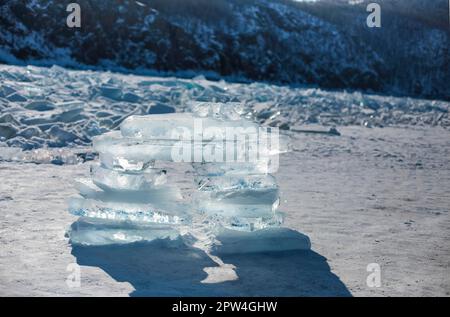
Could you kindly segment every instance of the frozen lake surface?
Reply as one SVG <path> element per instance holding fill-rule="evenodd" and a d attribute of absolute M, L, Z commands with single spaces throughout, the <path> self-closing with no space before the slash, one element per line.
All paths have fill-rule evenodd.
<path fill-rule="evenodd" d="M 256 84 L 249 85 L 207 81 L 201 78 L 190 80 L 136 76 L 86 71 L 69 71 L 56 67 L 50 69 L 31 67 L 0 66 L 0 123 L 3 140 L 0 146 L 0 295 L 89 296 L 189 295 L 358 296 L 450 296 L 450 191 L 450 137 L 447 102 L 409 99 Z M 303 246 L 303 251 L 228 254 L 227 249 L 237 243 L 226 239 L 212 251 L 200 242 L 191 247 L 175 241 L 121 246 L 71 247 L 64 233 L 78 219 L 67 212 L 67 199 L 76 194 L 73 179 L 88 176 L 90 161 L 97 158 L 89 152 L 92 135 L 113 129 L 130 114 L 143 114 L 184 110 L 186 102 L 191 100 L 237 101 L 246 103 L 249 115 L 262 123 L 282 127 L 291 138 L 293 150 L 281 156 L 277 176 L 281 191 L 281 209 L 285 214 L 285 236 Z M 378 263 L 381 269 L 381 287 L 369 288 L 366 282 L 369 263 Z M 81 265 L 81 286 L 72 288 L 66 284 L 71 262 Z M 190 172 L 180 169 L 174 172 L 175 179 L 188 197 L 192 179 Z M 327 129 L 335 124 L 342 136 L 298 133 L 291 130 L 304 128 Z M 240 242 L 243 249 L 255 241 L 244 238 Z M 201 240 L 202 231 L 198 228 L 195 238 Z"/>

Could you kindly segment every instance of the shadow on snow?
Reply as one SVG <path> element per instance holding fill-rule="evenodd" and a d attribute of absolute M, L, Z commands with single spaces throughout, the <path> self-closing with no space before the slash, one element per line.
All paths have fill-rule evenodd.
<path fill-rule="evenodd" d="M 299 250 L 244 253 L 228 253 L 231 244 L 234 251 L 241 245 L 245 250 L 247 243 L 254 243 L 254 240 L 240 238 L 238 242 L 228 238 L 221 241 L 222 245 L 215 249 L 214 254 L 219 256 L 224 263 L 235 265 L 238 279 L 213 284 L 200 282 L 208 276 L 204 268 L 219 267 L 204 251 L 184 244 L 181 239 L 173 241 L 163 240 L 157 240 L 150 242 L 121 245 L 91 246 L 72 245 L 72 254 L 76 257 L 78 265 L 99 267 L 117 281 L 130 283 L 135 289 L 130 296 L 351 296 L 349 291 L 336 275 L 331 272 L 325 257 L 318 254 L 310 249 L 309 238 L 299 232 L 288 229 L 277 229 L 288 232 L 292 243 L 298 242 Z"/>

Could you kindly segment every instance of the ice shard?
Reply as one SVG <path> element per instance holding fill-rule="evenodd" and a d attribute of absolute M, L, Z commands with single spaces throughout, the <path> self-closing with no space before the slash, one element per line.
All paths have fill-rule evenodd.
<path fill-rule="evenodd" d="M 119 171 L 106 168 L 100 165 L 100 166 L 91 166 L 92 181 L 99 187 L 106 191 L 144 191 L 153 189 L 167 182 L 166 170 L 153 169 L 147 169 L 140 173 Z"/>
<path fill-rule="evenodd" d="M 123 221 L 114 221 L 92 218 L 80 217 L 80 219 L 73 223 L 70 228 L 68 233 L 72 244 L 94 245 L 124 244 L 145 241 L 151 241 L 157 239 L 167 239 L 175 241 L 179 236 L 178 232 L 172 226 L 161 224 L 157 224 L 135 223 Z"/>

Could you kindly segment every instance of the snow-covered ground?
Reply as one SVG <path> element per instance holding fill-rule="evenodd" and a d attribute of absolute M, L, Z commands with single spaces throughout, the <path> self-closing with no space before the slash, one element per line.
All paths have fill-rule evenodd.
<path fill-rule="evenodd" d="M 450 295 L 450 214 L 450 136 L 448 114 L 449 104 L 445 102 L 408 99 L 256 84 L 230 84 L 223 82 L 210 82 L 200 78 L 188 80 L 30 67 L 0 66 L 0 125 L 13 134 L 5 135 L 0 153 L 0 295 L 52 295 L 61 296 L 84 295 L 258 295 L 291 296 L 302 295 L 379 296 Z M 89 175 L 90 160 L 97 159 L 89 151 L 90 139 L 94 134 L 115 128 L 127 115 L 169 111 L 183 111 L 188 100 L 244 101 L 251 116 L 263 123 L 284 127 L 292 142 L 292 151 L 281 156 L 277 177 L 281 190 L 281 210 L 286 213 L 285 226 L 290 238 L 305 246 L 305 250 L 268 253 L 226 254 L 227 240 L 212 252 L 198 244 L 191 247 L 171 241 L 119 246 L 71 247 L 64 233 L 77 218 L 67 212 L 67 198 L 76 194 L 72 179 Z M 378 263 L 381 269 L 381 287 L 370 288 L 366 282 L 369 263 Z M 342 136 L 293 132 L 311 124 L 321 129 L 336 125 Z M 66 282 L 72 262 L 81 265 L 81 287 L 70 287 Z M 188 188 L 191 174 L 181 170 L 174 174 L 181 187 Z M 23 132 L 31 127 L 36 135 Z M 241 243 L 253 243 L 244 239 Z"/>

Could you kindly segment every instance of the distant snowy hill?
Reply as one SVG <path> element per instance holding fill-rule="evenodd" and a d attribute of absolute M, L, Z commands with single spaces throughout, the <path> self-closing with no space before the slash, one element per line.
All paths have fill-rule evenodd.
<path fill-rule="evenodd" d="M 326 88 L 349 88 L 450 100 L 449 38 L 446 10 L 447 0 L 421 1 L 381 1 L 383 10 L 382 29 L 367 29 L 365 22 L 367 15 L 366 4 L 349 5 L 347 1 L 320 1 L 316 3 L 305 3 L 283 0 L 143 0 L 136 1 L 77 0 L 82 9 L 82 26 L 79 30 L 66 27 L 66 5 L 72 1 L 26 1 L 0 0 L 0 62 L 71 66 L 85 65 L 111 69 L 150 70 L 188 75 L 201 72 L 211 77 L 225 76 L 234 79 L 261 80 L 280 83 L 311 84 Z"/>

